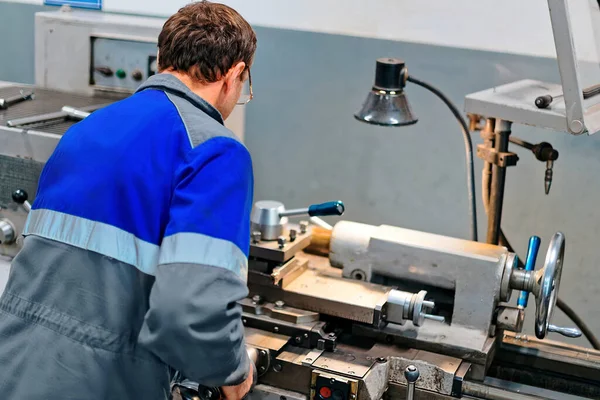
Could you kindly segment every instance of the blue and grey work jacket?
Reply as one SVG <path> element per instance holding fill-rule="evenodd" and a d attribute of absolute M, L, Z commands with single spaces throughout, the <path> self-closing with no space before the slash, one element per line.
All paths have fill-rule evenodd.
<path fill-rule="evenodd" d="M 7 400 L 30 399 L 166 399 L 171 372 L 176 369 L 191 380 L 214 386 L 233 385 L 244 380 L 249 369 L 240 308 L 236 302 L 249 294 L 246 285 L 253 183 L 251 160 L 247 150 L 224 125 L 220 113 L 171 75 L 161 74 L 151 77 L 133 96 L 93 113 L 66 133 L 43 170 L 24 234 L 23 249 L 13 261 L 9 281 L 0 301 L 0 397 Z"/>

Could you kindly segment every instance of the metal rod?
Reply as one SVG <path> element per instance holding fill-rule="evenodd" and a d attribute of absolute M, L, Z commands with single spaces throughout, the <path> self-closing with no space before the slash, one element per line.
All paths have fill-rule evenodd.
<path fill-rule="evenodd" d="M 496 245 L 499 243 L 499 239 L 502 211 L 506 172 L 506 167 L 501 167 L 495 164 L 492 167 L 491 193 L 488 219 L 487 242 Z M 497 120 L 495 126 L 495 148 L 498 153 L 507 152 L 510 133 L 511 122 L 502 120 Z"/>
<path fill-rule="evenodd" d="M 542 400 L 542 397 L 527 395 L 505 390 L 469 381 L 463 381 L 462 390 L 463 394 L 489 400 Z"/>
<path fill-rule="evenodd" d="M 34 97 L 34 93 L 33 91 L 25 92 L 21 90 L 19 95 L 16 95 L 8 98 L 2 99 L 0 99 L 0 109 L 6 109 L 13 105 L 14 105 L 27 100 L 32 100 Z"/>
<path fill-rule="evenodd" d="M 60 111 L 56 112 L 26 117 L 7 121 L 7 126 L 12 127 L 18 127 L 35 124 L 49 122 L 54 120 L 58 120 L 65 119 L 70 115 L 64 111 Z M 102 108 L 110 104 L 102 104 L 100 105 L 94 105 L 85 107 L 81 107 L 79 110 L 88 112 L 92 112 Z"/>
<path fill-rule="evenodd" d="M 533 150 L 533 148 L 536 147 L 532 144 L 516 137 L 512 136 L 510 136 L 509 141 L 512 143 L 529 150 Z"/>
<path fill-rule="evenodd" d="M 306 215 L 309 213 L 309 209 L 307 208 L 301 208 L 303 209 L 298 209 L 286 210 L 282 212 L 279 213 L 280 217 L 295 216 L 302 215 Z"/>

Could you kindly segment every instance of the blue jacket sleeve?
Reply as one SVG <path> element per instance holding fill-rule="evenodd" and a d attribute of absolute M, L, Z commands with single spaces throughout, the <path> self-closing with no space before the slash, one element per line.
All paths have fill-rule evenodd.
<path fill-rule="evenodd" d="M 253 180 L 251 160 L 246 147 L 230 138 L 213 138 L 192 150 L 185 165 L 180 168 L 176 174 L 174 194 L 171 203 L 169 222 L 162 242 L 155 283 L 151 291 L 149 308 L 138 340 L 170 366 L 189 378 L 205 385 L 220 386 L 240 384 L 246 377 L 249 369 L 248 358 L 245 348 L 243 325 L 241 319 L 241 308 L 237 302 L 249 294 L 246 284 L 250 231 L 250 214 L 253 191 Z"/>

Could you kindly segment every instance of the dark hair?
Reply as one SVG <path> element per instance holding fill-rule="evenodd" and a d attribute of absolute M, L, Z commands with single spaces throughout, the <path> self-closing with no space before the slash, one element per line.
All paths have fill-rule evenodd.
<path fill-rule="evenodd" d="M 188 73 L 194 78 L 204 83 L 219 81 L 236 63 L 244 61 L 248 68 L 252 62 L 256 48 L 257 39 L 255 33 L 247 21 L 233 9 L 223 4 L 200 1 L 185 6 L 167 20 L 158 38 L 159 58 L 159 71 L 170 69 Z"/>

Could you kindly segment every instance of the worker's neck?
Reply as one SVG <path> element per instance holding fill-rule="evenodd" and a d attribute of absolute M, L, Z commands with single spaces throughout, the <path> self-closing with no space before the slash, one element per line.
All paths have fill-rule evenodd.
<path fill-rule="evenodd" d="M 208 83 L 200 83 L 196 80 L 192 78 L 186 73 L 170 70 L 162 71 L 162 73 L 170 74 L 176 77 L 190 89 L 194 93 L 220 111 L 219 108 L 219 100 L 222 88 L 222 82 Z"/>

